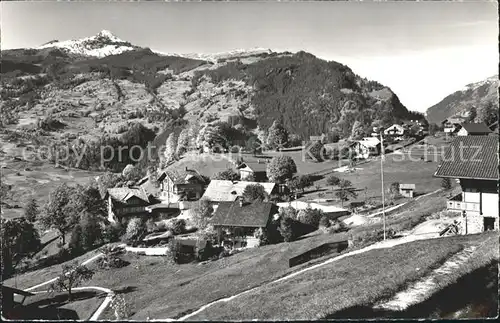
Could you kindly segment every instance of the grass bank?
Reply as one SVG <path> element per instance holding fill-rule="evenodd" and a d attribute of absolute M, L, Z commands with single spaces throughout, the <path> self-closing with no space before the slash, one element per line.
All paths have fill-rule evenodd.
<path fill-rule="evenodd" d="M 229 302 L 216 304 L 191 318 L 195 320 L 247 320 L 251 319 L 268 320 L 302 320 L 321 319 L 332 313 L 358 305 L 365 305 L 392 295 L 436 268 L 452 255 L 461 250 L 469 244 L 478 244 L 492 235 L 476 235 L 474 236 L 460 236 L 437 239 L 418 241 L 386 249 L 379 249 L 364 253 L 347 257 L 276 284 L 265 286 L 255 291 L 236 298 Z"/>

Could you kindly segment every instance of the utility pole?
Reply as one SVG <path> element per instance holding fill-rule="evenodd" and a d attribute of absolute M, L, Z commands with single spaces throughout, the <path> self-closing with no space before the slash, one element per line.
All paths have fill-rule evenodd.
<path fill-rule="evenodd" d="M 384 154 L 383 136 L 383 132 L 381 130 L 380 134 L 381 150 L 381 178 L 382 198 L 382 203 L 383 223 L 383 239 L 385 242 L 386 238 L 386 226 L 385 205 L 385 201 L 384 182 L 383 161 L 385 157 Z"/>

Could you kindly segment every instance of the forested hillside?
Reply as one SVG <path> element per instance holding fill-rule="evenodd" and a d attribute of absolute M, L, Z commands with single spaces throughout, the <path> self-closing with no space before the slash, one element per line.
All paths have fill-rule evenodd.
<path fill-rule="evenodd" d="M 391 124 L 397 121 L 421 116 L 411 114 L 401 103 L 397 97 L 391 90 L 376 82 L 365 80 L 354 74 L 349 67 L 336 62 L 327 62 L 305 52 L 300 52 L 296 54 L 270 58 L 250 64 L 244 64 L 238 61 L 229 63 L 216 69 L 197 71 L 192 81 L 194 88 L 206 76 L 215 84 L 231 80 L 243 81 L 254 88 L 255 92 L 250 101 L 253 107 L 259 125 L 266 129 L 276 120 L 281 120 L 289 131 L 298 135 L 304 139 L 311 135 L 334 132 L 346 137 L 350 135 L 354 122 L 359 121 L 369 132 L 374 124 Z"/>
<path fill-rule="evenodd" d="M 480 82 L 469 84 L 463 90 L 457 91 L 447 96 L 443 100 L 431 107 L 427 111 L 427 118 L 430 123 L 439 123 L 449 117 L 459 114 L 467 113 L 474 109 L 474 113 L 486 115 L 490 112 L 482 110 L 494 110 L 498 111 L 498 87 L 499 85 L 498 76 L 494 76 Z M 488 117 L 480 117 L 477 122 L 487 121 Z"/>
<path fill-rule="evenodd" d="M 142 141 L 137 144 L 161 146 L 170 141 L 172 147 L 178 147 L 177 140 L 187 147 L 174 150 L 178 153 L 203 146 L 221 145 L 226 148 L 234 144 L 243 145 L 250 149 L 255 141 L 266 145 L 268 130 L 275 121 L 283 125 L 289 136 L 285 144 L 289 146 L 299 144 L 311 135 L 327 134 L 331 138 L 351 138 L 370 134 L 373 126 L 388 125 L 402 120 L 422 119 L 423 115 L 408 111 L 391 90 L 378 82 L 366 80 L 357 75 L 348 67 L 337 62 L 327 62 L 305 52 L 289 53 L 262 52 L 221 55 L 215 60 L 207 61 L 172 55 L 163 55 L 120 40 L 108 32 L 81 40 L 50 43 L 37 49 L 21 49 L 2 51 L 1 117 L 3 140 L 17 144 L 47 144 L 53 147 L 86 147 L 92 151 L 76 166 L 76 155 L 63 161 L 69 166 L 91 169 L 107 169 L 118 171 L 132 160 L 127 159 L 119 163 L 111 161 L 99 166 L 96 151 L 104 144 L 117 148 L 121 145 L 132 145 L 130 133 L 144 133 L 144 139 L 156 135 L 154 142 Z"/>

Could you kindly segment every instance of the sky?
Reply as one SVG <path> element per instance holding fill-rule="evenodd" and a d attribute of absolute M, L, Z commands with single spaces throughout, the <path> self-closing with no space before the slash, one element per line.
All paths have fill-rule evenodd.
<path fill-rule="evenodd" d="M 470 83 L 498 74 L 498 11 L 496 1 L 446 2 L 218 2 L 171 2 L 9 2 L 0 3 L 1 49 L 35 47 L 53 39 L 64 40 L 92 36 L 104 29 L 110 30 L 118 37 L 137 45 L 168 53 L 210 53 L 257 47 L 269 48 L 275 51 L 306 51 L 326 60 L 334 60 L 347 65 L 357 74 L 389 86 L 408 109 L 422 112 L 448 95 Z"/>

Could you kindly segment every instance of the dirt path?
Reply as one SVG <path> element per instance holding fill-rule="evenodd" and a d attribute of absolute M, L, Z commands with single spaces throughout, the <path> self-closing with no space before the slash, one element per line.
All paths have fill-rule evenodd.
<path fill-rule="evenodd" d="M 110 303 L 115 295 L 113 291 L 107 288 L 96 286 L 86 286 L 82 287 L 76 287 L 72 290 L 96 290 L 101 291 L 107 293 L 106 297 L 99 307 L 93 314 L 89 320 L 98 320 L 99 317 L 107 307 Z M 50 284 L 56 281 L 58 278 L 52 279 L 39 284 L 26 289 L 26 291 L 31 291 L 36 289 Z M 81 265 L 86 265 L 94 261 L 103 256 L 104 254 L 100 253 L 82 262 Z M 118 246 L 124 246 L 123 244 Z M 47 292 L 46 290 L 42 292 Z"/>
<path fill-rule="evenodd" d="M 273 281 L 253 288 L 226 298 L 220 299 L 207 304 L 195 311 L 183 316 L 176 320 L 181 321 L 187 320 L 196 315 L 202 312 L 213 305 L 224 302 L 228 302 L 240 296 L 250 293 L 270 284 L 275 284 L 305 273 L 309 271 L 323 266 L 353 255 L 364 253 L 371 250 L 380 249 L 391 248 L 395 246 L 419 240 L 434 238 L 439 238 L 438 233 L 429 233 L 431 234 L 413 235 L 409 235 L 404 237 L 378 242 L 367 247 L 344 254 L 327 260 L 321 263 L 300 270 Z M 170 318 L 168 319 L 151 320 L 154 321 L 171 321 L 175 320 Z"/>
<path fill-rule="evenodd" d="M 387 208 L 385 210 L 386 213 L 397 209 L 411 202 L 411 201 L 409 201 L 398 205 Z M 443 189 L 438 189 L 436 190 L 417 197 L 413 200 L 412 201 L 416 201 L 420 199 L 436 193 L 442 190 Z M 365 216 L 368 218 L 370 218 L 378 215 L 383 214 L 383 211 L 378 211 L 378 212 L 368 215 Z"/>
<path fill-rule="evenodd" d="M 402 311 L 413 305 L 420 303 L 426 300 L 428 296 L 433 294 L 438 291 L 441 287 L 438 282 L 442 281 L 446 281 L 446 277 L 451 273 L 460 267 L 473 257 L 475 251 L 488 242 L 488 240 L 477 246 L 470 246 L 452 256 L 441 266 L 433 271 L 425 277 L 413 284 L 405 290 L 398 293 L 388 300 L 383 301 L 372 307 L 375 309 L 380 309 L 394 311 Z"/>

